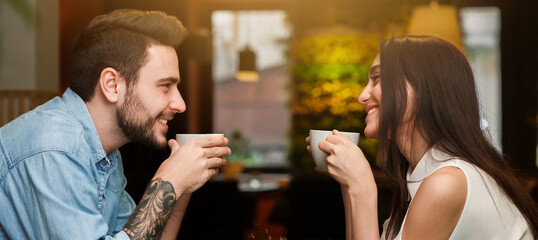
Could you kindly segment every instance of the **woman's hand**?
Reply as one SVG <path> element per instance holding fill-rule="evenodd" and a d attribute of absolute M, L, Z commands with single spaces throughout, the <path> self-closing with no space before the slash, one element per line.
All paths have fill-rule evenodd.
<path fill-rule="evenodd" d="M 330 155 L 326 159 L 328 166 L 328 174 L 332 176 L 341 186 L 346 218 L 346 239 L 378 239 L 379 235 L 377 219 L 377 189 L 371 168 L 361 149 L 355 144 L 351 140 L 348 136 L 333 129 L 333 134 L 327 137 L 326 141 L 321 141 L 318 146 L 323 151 Z M 306 142 L 309 142 L 309 137 Z"/>
<path fill-rule="evenodd" d="M 361 149 L 355 144 L 351 140 L 347 135 L 343 134 L 336 130 L 333 130 L 333 135 L 328 136 L 326 140 L 319 143 L 319 148 L 323 151 L 329 154 L 326 160 L 328 163 L 328 173 L 344 187 L 361 191 L 361 192 L 365 191 L 376 190 L 376 186 L 371 168 Z"/>

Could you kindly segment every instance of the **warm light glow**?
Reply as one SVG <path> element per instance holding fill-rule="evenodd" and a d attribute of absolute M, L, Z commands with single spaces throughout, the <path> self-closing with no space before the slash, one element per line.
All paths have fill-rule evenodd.
<path fill-rule="evenodd" d="M 433 4 L 420 6 L 413 9 L 409 27 L 408 34 L 413 35 L 429 35 L 441 38 L 447 40 L 457 47 L 460 51 L 464 52 L 462 40 L 462 36 L 456 7 L 449 5 L 439 5 L 436 0 L 431 3 Z"/>
<path fill-rule="evenodd" d="M 237 71 L 235 75 L 236 79 L 243 82 L 257 82 L 259 79 L 259 74 L 255 71 Z"/>
<path fill-rule="evenodd" d="M 239 54 L 239 68 L 235 75 L 238 80 L 244 82 L 257 82 L 259 78 L 259 74 L 256 70 L 256 55 L 250 48 L 247 43 L 245 48 Z"/>

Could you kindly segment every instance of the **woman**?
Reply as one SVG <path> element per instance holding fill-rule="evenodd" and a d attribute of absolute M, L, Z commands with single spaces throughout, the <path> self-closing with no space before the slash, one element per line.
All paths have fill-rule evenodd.
<path fill-rule="evenodd" d="M 392 215 L 385 223 L 382 238 L 391 239 L 538 239 L 538 214 L 536 205 L 511 172 L 508 166 L 485 137 L 480 128 L 479 107 L 472 71 L 464 55 L 447 41 L 428 36 L 401 36 L 382 42 L 379 54 L 374 61 L 370 70 L 368 83 L 358 99 L 365 106 L 367 113 L 364 133 L 367 137 L 379 139 L 379 152 L 381 161 L 394 186 Z M 320 149 L 330 154 L 327 160 L 329 167 L 328 173 L 340 183 L 346 211 L 346 234 L 348 239 L 379 239 L 377 222 L 377 189 L 371 169 L 361 150 L 344 135 L 335 130 L 333 134 L 319 144 Z"/>

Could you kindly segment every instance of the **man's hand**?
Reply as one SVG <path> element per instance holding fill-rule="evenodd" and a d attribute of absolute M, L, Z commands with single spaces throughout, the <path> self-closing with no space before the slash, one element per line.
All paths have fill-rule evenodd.
<path fill-rule="evenodd" d="M 226 164 L 226 160 L 223 157 L 231 154 L 231 150 L 226 146 L 228 139 L 221 137 L 205 137 L 205 138 L 188 141 L 181 147 L 177 141 L 171 139 L 168 143 L 172 151 L 170 156 L 159 168 L 157 172 L 147 188 L 139 204 L 127 222 L 123 229 L 131 239 L 159 239 L 162 235 L 164 229 L 178 199 L 183 199 L 184 203 L 180 204 L 178 212 L 179 216 L 175 217 L 178 226 L 174 226 L 174 232 L 177 232 L 185 208 L 190 194 L 199 188 L 213 176 L 218 173 L 218 168 Z"/>
<path fill-rule="evenodd" d="M 174 187 L 175 192 L 179 195 L 183 193 L 190 193 L 195 191 L 208 181 L 210 178 L 218 173 L 218 168 L 225 165 L 226 161 L 223 157 L 231 154 L 231 150 L 227 147 L 228 138 L 212 136 L 188 141 L 182 146 L 175 140 L 171 139 L 168 143 L 171 149 L 171 154 L 169 158 L 163 162 L 155 175 L 154 179 L 161 178 L 165 181 L 169 181 Z"/>

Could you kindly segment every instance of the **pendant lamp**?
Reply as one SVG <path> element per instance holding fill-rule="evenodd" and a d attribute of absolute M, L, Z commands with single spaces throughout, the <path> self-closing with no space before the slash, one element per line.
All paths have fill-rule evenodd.
<path fill-rule="evenodd" d="M 412 12 L 408 33 L 411 35 L 429 35 L 441 38 L 448 41 L 457 47 L 460 51 L 464 52 L 462 37 L 459 21 L 458 12 L 456 7 L 452 5 L 440 5 L 436 0 L 432 0 L 429 5 L 423 5 L 415 7 Z"/>
<path fill-rule="evenodd" d="M 256 55 L 250 48 L 248 44 L 247 44 L 245 48 L 239 53 L 239 68 L 235 75 L 238 80 L 244 82 L 257 82 L 259 79 L 259 75 L 256 69 Z"/>

